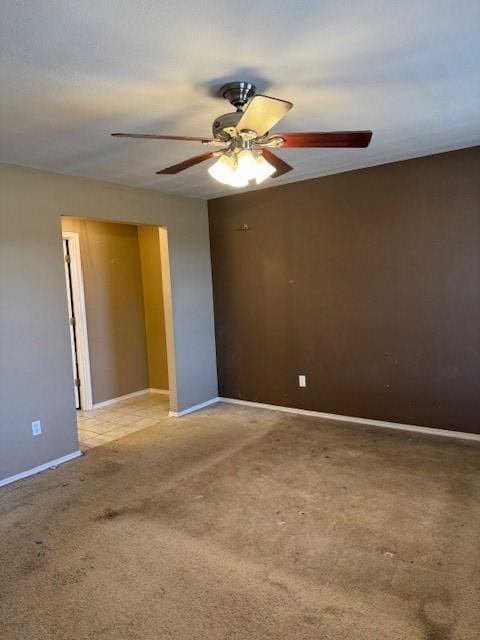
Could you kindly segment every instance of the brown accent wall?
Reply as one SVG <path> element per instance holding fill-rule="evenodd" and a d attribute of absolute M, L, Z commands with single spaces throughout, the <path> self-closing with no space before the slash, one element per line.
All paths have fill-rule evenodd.
<path fill-rule="evenodd" d="M 211 200 L 209 206 L 216 334 L 220 395 L 324 412 L 480 433 L 480 147 L 467 149 Z M 307 374 L 307 388 L 298 388 L 298 374 Z"/>
<path fill-rule="evenodd" d="M 149 388 L 168 390 L 168 373 L 166 341 L 162 281 L 162 275 L 160 245 L 159 228 L 139 225 L 138 230 L 138 238 L 141 262 L 145 316 L 146 341 L 148 361 Z"/>
<path fill-rule="evenodd" d="M 79 232 L 80 246 L 84 284 L 91 371 L 93 403 L 97 403 L 144 389 L 149 388 L 141 266 L 137 227 L 132 225 L 63 217 L 61 230 Z"/>

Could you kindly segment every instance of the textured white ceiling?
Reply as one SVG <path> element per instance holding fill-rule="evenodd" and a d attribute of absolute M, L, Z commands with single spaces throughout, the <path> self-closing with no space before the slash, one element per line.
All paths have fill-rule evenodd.
<path fill-rule="evenodd" d="M 3 0 L 1 12 L 1 161 L 204 198 L 232 193 L 232 189 L 218 184 L 207 174 L 208 162 L 174 176 L 156 176 L 154 171 L 206 150 L 199 143 L 110 139 L 113 131 L 169 133 L 183 135 L 209 135 L 214 117 L 231 110 L 228 103 L 213 96 L 222 81 L 241 79 L 254 80 L 262 92 L 293 101 L 296 105 L 276 130 L 313 130 L 372 129 L 375 133 L 369 150 L 285 150 L 277 152 L 296 169 L 278 180 L 266 181 L 269 186 L 480 143 L 480 2 L 476 0 L 323 0 L 180 0 L 168 2 L 159 0 Z"/>

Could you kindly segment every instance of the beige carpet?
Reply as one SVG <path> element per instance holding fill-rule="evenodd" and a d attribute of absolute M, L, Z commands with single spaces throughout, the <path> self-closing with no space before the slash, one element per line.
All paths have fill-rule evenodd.
<path fill-rule="evenodd" d="M 480 446 L 441 438 L 416 436 L 236 406 L 220 405 L 179 420 L 172 419 L 91 450 L 78 460 L 0 490 L 0 637 L 4 640 L 131 640 L 241 640 L 477 640 L 480 636 Z"/>

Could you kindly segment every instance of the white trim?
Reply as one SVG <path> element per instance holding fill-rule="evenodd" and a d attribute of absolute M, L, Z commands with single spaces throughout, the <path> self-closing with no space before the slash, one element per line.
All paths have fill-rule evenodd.
<path fill-rule="evenodd" d="M 397 423 L 379 420 L 340 415 L 281 406 L 223 397 L 219 397 L 218 401 L 223 402 L 273 410 L 284 412 L 344 422 L 349 422 L 366 425 L 399 430 L 420 433 L 430 435 L 458 438 L 467 440 L 480 441 L 480 434 L 449 430 L 445 429 L 428 427 Z"/>
<path fill-rule="evenodd" d="M 81 263 L 79 234 L 74 232 L 62 232 L 62 238 L 69 241 L 70 264 L 70 268 L 72 287 L 72 293 L 76 324 L 77 353 L 80 384 L 80 400 L 82 410 L 90 410 L 93 406 L 90 366 L 86 311 L 82 267 Z"/>
<path fill-rule="evenodd" d="M 218 397 L 214 397 L 214 398 L 199 404 L 190 407 L 179 412 L 169 411 L 169 417 L 174 417 L 178 418 L 196 411 L 216 403 L 221 399 Z"/>
<path fill-rule="evenodd" d="M 152 388 L 150 388 L 147 390 L 151 393 L 156 394 L 169 395 L 169 390 Z"/>
<path fill-rule="evenodd" d="M 0 480 L 0 487 L 4 486 L 46 470 L 52 468 L 79 457 L 82 455 L 82 451 L 78 450 L 71 453 L 36 467 Z"/>
<path fill-rule="evenodd" d="M 127 394 L 114 398 L 97 403 L 93 404 L 93 409 L 100 409 L 117 403 L 124 400 L 147 394 L 151 391 L 147 388 L 142 390 L 141 390 Z"/>

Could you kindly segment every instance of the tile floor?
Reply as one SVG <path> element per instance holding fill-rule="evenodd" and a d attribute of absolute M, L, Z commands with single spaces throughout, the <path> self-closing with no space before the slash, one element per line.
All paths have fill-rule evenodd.
<path fill-rule="evenodd" d="M 168 418 L 169 402 L 167 395 L 150 393 L 116 403 L 107 407 L 90 411 L 77 411 L 77 422 L 80 447 L 86 449 L 101 445 L 129 434 L 154 425 Z"/>

